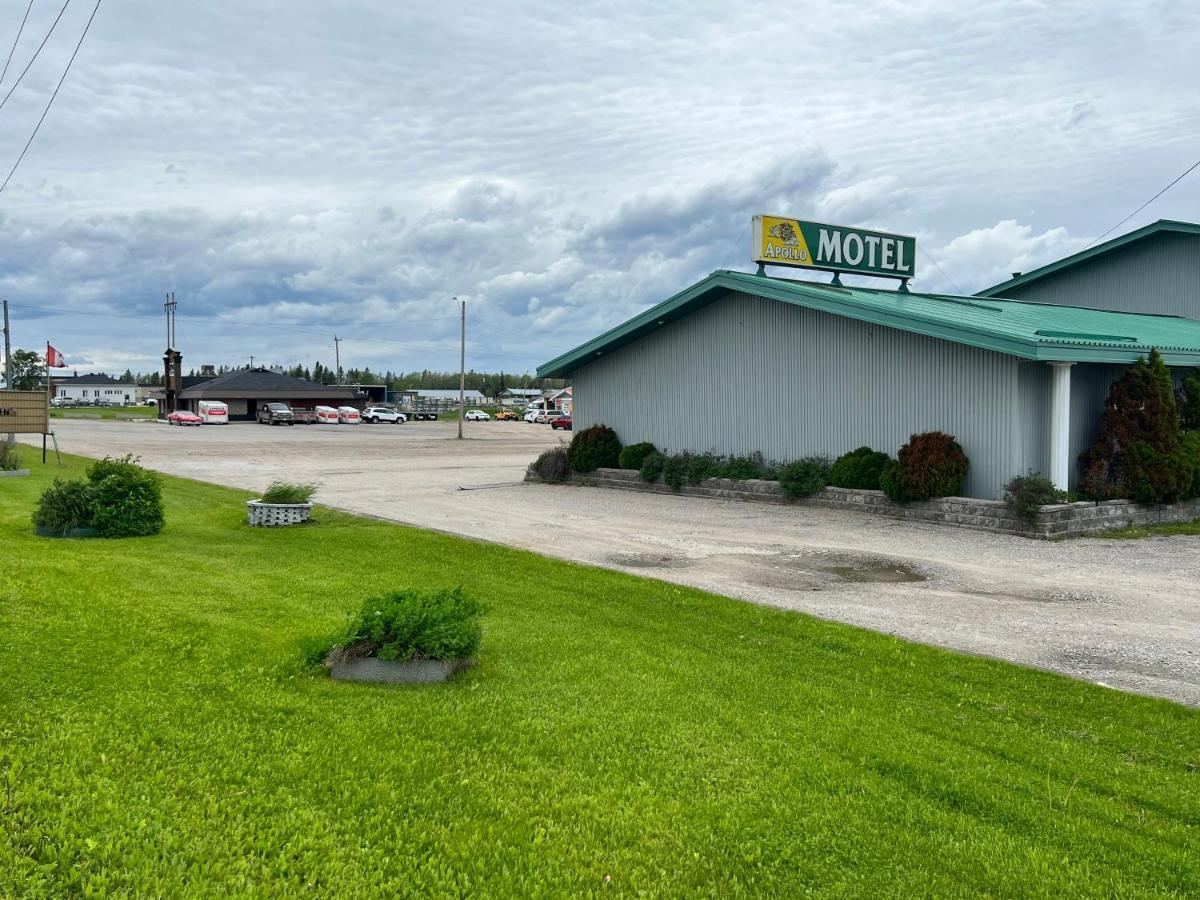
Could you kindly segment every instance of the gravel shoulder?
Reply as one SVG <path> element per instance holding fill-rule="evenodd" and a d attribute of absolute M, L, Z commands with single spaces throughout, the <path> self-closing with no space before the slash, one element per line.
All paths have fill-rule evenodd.
<path fill-rule="evenodd" d="M 1097 539 L 1045 542 L 833 510 L 775 506 L 575 487 L 522 484 L 525 466 L 539 452 L 564 438 L 544 427 L 518 423 L 468 423 L 465 440 L 456 440 L 454 423 L 365 426 L 272 428 L 250 424 L 179 429 L 153 423 L 61 420 L 54 423 L 63 451 L 93 456 L 134 452 L 148 467 L 176 475 L 257 491 L 276 479 L 319 482 L 319 501 L 346 510 L 529 549 L 549 556 L 610 567 L 893 634 L 908 639 L 1043 668 L 1105 685 L 1200 706 L 1200 538 L 1183 536 L 1116 542 Z"/>

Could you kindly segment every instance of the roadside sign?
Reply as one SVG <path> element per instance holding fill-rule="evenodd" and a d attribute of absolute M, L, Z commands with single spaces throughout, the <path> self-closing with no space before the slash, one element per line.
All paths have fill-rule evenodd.
<path fill-rule="evenodd" d="M 914 277 L 915 237 L 768 215 L 757 215 L 753 217 L 752 238 L 753 259 L 755 263 L 906 279 Z"/>
<path fill-rule="evenodd" d="M 32 391 L 0 390 L 0 433 L 27 434 L 47 434 L 49 430 L 49 409 L 47 392 L 43 390 Z"/>

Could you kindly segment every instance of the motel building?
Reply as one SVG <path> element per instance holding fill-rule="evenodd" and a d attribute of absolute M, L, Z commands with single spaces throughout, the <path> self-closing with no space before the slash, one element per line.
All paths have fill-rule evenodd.
<path fill-rule="evenodd" d="M 1156 347 L 1178 383 L 1188 368 L 1200 366 L 1200 224 L 1159 221 L 968 297 L 909 290 L 916 254 L 914 238 L 770 216 L 756 216 L 753 241 L 758 274 L 719 270 L 613 329 L 539 367 L 537 376 L 573 379 L 575 428 L 603 423 L 613 427 L 624 444 L 648 440 L 667 452 L 759 453 L 779 462 L 817 454 L 835 457 L 863 445 L 894 455 L 913 433 L 938 430 L 954 435 L 971 460 L 964 495 L 998 500 L 1008 479 L 1032 470 L 1042 472 L 1064 489 L 1077 485 L 1078 458 L 1094 440 L 1110 386 L 1127 367 Z M 842 284 L 843 272 L 889 279 L 868 287 Z M 774 266 L 809 269 L 808 277 L 783 277 Z"/>

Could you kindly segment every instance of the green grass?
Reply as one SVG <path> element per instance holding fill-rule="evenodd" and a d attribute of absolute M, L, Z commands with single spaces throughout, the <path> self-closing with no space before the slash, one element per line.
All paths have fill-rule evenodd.
<path fill-rule="evenodd" d="M 365 896 L 427 895 L 562 896 L 602 892 L 651 895 L 1078 896 L 1197 895 L 1200 891 L 1200 713 L 1191 709 L 670 585 L 317 508 L 312 527 L 255 531 L 243 525 L 245 493 L 174 479 L 166 480 L 167 529 L 160 536 L 112 542 L 40 539 L 28 521 L 37 494 L 60 470 L 38 466 L 31 478 L 0 481 L 0 896 L 142 895 Z M 401 587 L 430 588 L 458 583 L 487 604 L 479 666 L 448 686 L 400 687 L 342 684 L 299 667 L 302 641 L 335 631 L 368 595 Z"/>
<path fill-rule="evenodd" d="M 1137 526 L 1100 533 L 1094 536 L 1105 538 L 1118 539 L 1135 539 L 1158 536 L 1193 535 L 1200 535 L 1200 519 L 1189 522 L 1180 522 L 1143 526 Z"/>
<path fill-rule="evenodd" d="M 105 420 L 124 419 L 153 419 L 156 415 L 156 407 L 137 407 L 105 407 L 51 408 L 50 413 L 51 418 L 82 419 L 101 419 Z"/>

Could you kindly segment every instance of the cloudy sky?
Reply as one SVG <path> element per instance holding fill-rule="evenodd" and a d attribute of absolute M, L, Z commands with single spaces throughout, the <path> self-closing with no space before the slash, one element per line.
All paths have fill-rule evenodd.
<path fill-rule="evenodd" d="M 157 369 L 163 348 L 162 295 L 176 291 L 184 365 L 332 361 L 332 335 L 344 336 L 342 364 L 397 369 L 457 367 L 456 295 L 469 298 L 469 366 L 522 373 L 719 268 L 749 269 L 749 220 L 759 211 L 915 234 L 920 248 L 916 289 L 970 292 L 1078 249 L 1132 211 L 1200 157 L 1200 93 L 1197 88 L 1200 7 L 1179 2 L 877 2 L 746 6 L 716 1 L 414 3 L 377 0 L 208 0 L 198 3 L 105 0 L 38 138 L 0 198 L 0 295 L 11 301 L 15 345 L 35 347 L 49 337 L 80 370 Z M 0 180 L 20 154 L 93 8 L 94 0 L 69 0 L 57 27 L 0 112 Z M 0 93 L 8 93 L 62 8 L 61 0 L 35 0 Z M 1200 169 L 1116 233 L 1162 218 L 1200 219 Z M 29 0 L 0 0 L 0 59 L 6 56 Z"/>

